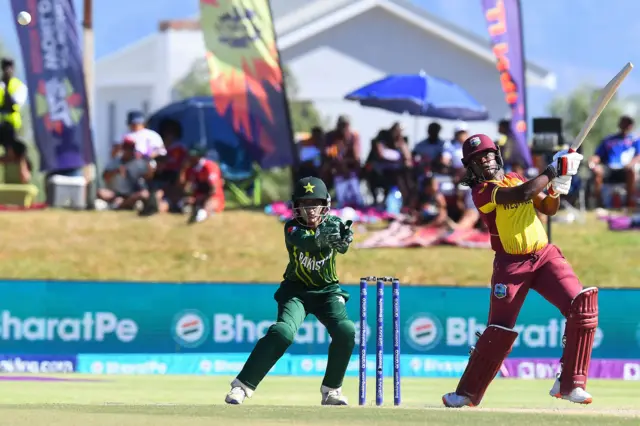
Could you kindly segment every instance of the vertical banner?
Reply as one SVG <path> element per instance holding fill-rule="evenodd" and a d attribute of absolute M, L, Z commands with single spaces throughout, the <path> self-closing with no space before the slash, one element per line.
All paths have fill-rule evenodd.
<path fill-rule="evenodd" d="M 200 0 L 202 30 L 205 41 L 207 62 L 209 66 L 211 87 L 214 103 L 218 114 L 230 123 L 237 134 L 248 143 L 247 149 L 262 168 L 291 165 L 296 162 L 292 131 L 275 33 L 268 1 L 262 0 Z"/>
<path fill-rule="evenodd" d="M 497 68 L 499 72 L 501 85 L 504 92 L 506 101 L 511 110 L 511 128 L 526 167 L 532 167 L 531 153 L 527 143 L 526 83 L 525 78 L 526 67 L 524 55 L 523 33 L 521 15 L 521 6 L 519 0 L 482 0 L 483 10 L 487 23 L 493 49 L 497 62 Z"/>
<path fill-rule="evenodd" d="M 80 168 L 87 164 L 94 162 L 94 153 L 86 95 L 86 91 L 78 33 L 76 23 L 76 15 L 72 0 L 11 0 L 14 17 L 21 11 L 26 11 L 32 15 L 32 22 L 27 26 L 16 25 L 25 68 L 26 82 L 29 89 L 30 109 L 33 120 L 34 135 L 40 154 L 41 170 L 49 172 L 59 170 Z"/>

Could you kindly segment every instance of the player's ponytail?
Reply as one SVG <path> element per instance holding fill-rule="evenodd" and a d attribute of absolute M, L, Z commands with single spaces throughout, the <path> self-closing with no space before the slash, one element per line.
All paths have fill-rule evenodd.
<path fill-rule="evenodd" d="M 461 178 L 460 184 L 472 188 L 479 183 L 480 183 L 480 180 L 471 169 L 469 166 L 466 170 L 465 174 L 462 179 Z"/>

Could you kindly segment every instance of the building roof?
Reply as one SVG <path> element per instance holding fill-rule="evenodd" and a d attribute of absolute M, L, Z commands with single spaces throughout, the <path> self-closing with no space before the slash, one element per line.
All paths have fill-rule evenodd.
<path fill-rule="evenodd" d="M 280 49 L 286 49 L 314 36 L 330 29 L 374 8 L 381 8 L 401 19 L 445 40 L 454 45 L 490 63 L 496 62 L 489 40 L 437 17 L 407 0 L 271 0 L 271 7 Z M 526 75 L 528 84 L 545 87 L 552 90 L 556 88 L 556 76 L 537 64 L 527 61 L 526 66 Z M 160 21 L 159 32 L 172 31 L 195 31 L 201 29 L 197 19 Z M 104 57 L 98 62 L 114 60 L 123 51 L 121 50 Z M 129 45 L 122 50 L 130 51 L 134 45 Z"/>

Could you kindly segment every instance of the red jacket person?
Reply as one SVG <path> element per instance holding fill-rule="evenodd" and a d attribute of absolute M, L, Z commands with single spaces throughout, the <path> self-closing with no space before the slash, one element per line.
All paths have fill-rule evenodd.
<path fill-rule="evenodd" d="M 488 325 L 471 351 L 469 361 L 455 392 L 444 395 L 442 399 L 446 407 L 477 406 L 508 355 L 518 335 L 514 328 L 520 310 L 530 289 L 534 290 L 559 309 L 567 319 L 563 340 L 562 369 L 550 392 L 551 396 L 577 403 L 590 404 L 593 398 L 585 391 L 593 343 L 598 321 L 598 289 L 594 287 L 584 289 L 573 270 L 559 249 L 549 242 L 544 228 L 535 211 L 551 216 L 559 209 L 559 195 L 568 193 L 571 183 L 571 177 L 577 173 L 582 158 L 581 154 L 562 151 L 555 155 L 552 163 L 538 176 L 529 181 L 515 173 L 505 173 L 499 149 L 487 135 L 477 134 L 468 138 L 463 144 L 463 163 L 467 171 L 463 183 L 471 187 L 473 200 L 491 234 L 491 242 L 495 255 L 493 267 Z"/>

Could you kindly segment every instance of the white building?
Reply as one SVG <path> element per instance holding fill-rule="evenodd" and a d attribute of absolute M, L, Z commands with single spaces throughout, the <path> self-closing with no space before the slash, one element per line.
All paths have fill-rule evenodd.
<path fill-rule="evenodd" d="M 345 94 L 367 83 L 392 73 L 413 73 L 422 70 L 433 76 L 445 77 L 466 89 L 489 110 L 491 122 L 471 123 L 471 130 L 495 135 L 495 121 L 507 116 L 508 110 L 500 85 L 493 55 L 488 40 L 469 33 L 437 18 L 406 0 L 271 0 L 279 48 L 283 61 L 289 66 L 298 83 L 300 99 L 312 100 L 321 113 L 333 122 L 341 114 L 350 115 L 354 129 L 360 133 L 364 151 L 368 152 L 370 140 L 381 127 L 387 127 L 394 121 L 401 121 L 411 139 L 422 139 L 430 119 L 415 119 L 360 106 L 356 103 L 343 100 Z M 205 55 L 204 39 L 196 21 L 160 23 L 160 31 L 99 60 L 96 66 L 96 148 L 101 157 L 108 155 L 110 143 L 126 129 L 124 121 L 127 110 L 136 108 L 151 112 L 171 102 L 173 86 L 188 73 L 194 62 Z M 527 63 L 527 85 L 555 89 L 555 76 L 535 64 Z M 441 121 L 444 137 L 449 137 L 454 122 Z"/>

